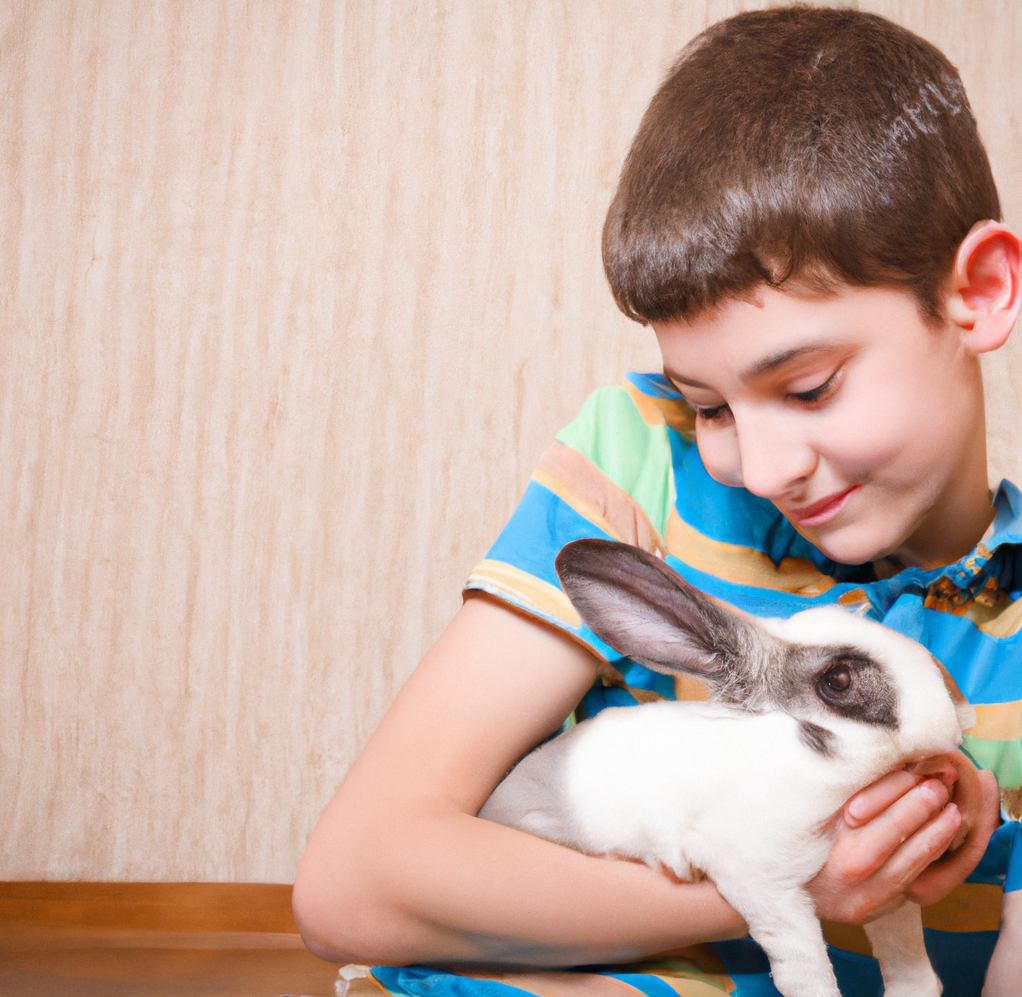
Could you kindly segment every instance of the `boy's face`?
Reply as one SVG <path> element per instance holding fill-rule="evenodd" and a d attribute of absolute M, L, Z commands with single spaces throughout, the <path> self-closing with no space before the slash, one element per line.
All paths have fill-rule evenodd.
<path fill-rule="evenodd" d="M 960 330 L 955 325 L 935 326 L 924 320 L 913 296 L 900 290 L 847 288 L 825 296 L 763 288 L 751 300 L 732 300 L 692 320 L 655 324 L 666 373 L 697 412 L 696 435 L 702 460 L 713 478 L 770 499 L 805 537 L 836 562 L 856 564 L 893 554 L 910 564 L 946 563 L 962 556 L 975 544 L 992 516 L 986 474 L 982 387 L 977 358 L 964 347 Z"/>

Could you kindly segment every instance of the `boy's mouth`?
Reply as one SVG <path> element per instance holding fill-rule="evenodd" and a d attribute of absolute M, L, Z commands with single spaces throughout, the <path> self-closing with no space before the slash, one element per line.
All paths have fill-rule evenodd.
<path fill-rule="evenodd" d="M 812 505 L 791 511 L 790 517 L 797 526 L 804 528 L 810 528 L 824 524 L 836 516 L 840 511 L 850 495 L 859 489 L 862 485 L 854 485 L 842 491 L 830 494 Z"/>

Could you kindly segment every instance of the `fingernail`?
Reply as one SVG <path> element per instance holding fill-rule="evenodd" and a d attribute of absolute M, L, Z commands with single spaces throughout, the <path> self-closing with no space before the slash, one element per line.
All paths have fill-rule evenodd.
<path fill-rule="evenodd" d="M 856 820 L 860 820 L 864 819 L 867 813 L 867 807 L 863 800 L 856 798 L 847 805 L 847 812 L 848 816 Z"/>
<path fill-rule="evenodd" d="M 927 779 L 914 788 L 913 792 L 927 800 L 935 804 L 941 804 L 947 801 L 949 795 L 946 787 L 939 780 L 931 779 Z"/>

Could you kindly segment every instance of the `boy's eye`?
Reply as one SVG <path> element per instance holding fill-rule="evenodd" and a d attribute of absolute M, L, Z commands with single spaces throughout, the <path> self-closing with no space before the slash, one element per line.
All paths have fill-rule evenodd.
<path fill-rule="evenodd" d="M 697 405 L 687 396 L 682 388 L 675 382 L 671 379 L 674 386 L 682 396 L 686 403 L 700 421 L 709 422 L 719 420 L 727 414 L 729 410 L 728 405 L 725 403 L 718 405 L 703 407 Z"/>
<path fill-rule="evenodd" d="M 697 417 L 705 421 L 712 421 L 722 418 L 728 410 L 728 405 L 721 405 L 708 408 L 692 407 Z"/>
<path fill-rule="evenodd" d="M 836 388 L 840 378 L 841 370 L 839 369 L 824 382 L 816 387 L 805 391 L 791 393 L 787 396 L 800 402 L 810 404 L 822 400 Z"/>

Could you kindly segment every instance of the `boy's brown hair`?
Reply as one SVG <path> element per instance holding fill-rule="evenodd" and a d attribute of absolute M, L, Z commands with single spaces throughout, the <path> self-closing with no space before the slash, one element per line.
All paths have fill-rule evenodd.
<path fill-rule="evenodd" d="M 914 293 L 926 315 L 939 320 L 941 293 L 960 243 L 977 220 L 1000 219 L 1000 206 L 990 167 L 957 70 L 936 47 L 882 17 L 852 10 L 799 6 L 747 12 L 714 25 L 685 48 L 647 110 L 627 158 L 603 231 L 604 266 L 616 301 L 625 315 L 644 323 L 688 318 L 762 285 L 778 286 L 790 278 L 823 289 L 838 285 L 902 287 Z"/>

